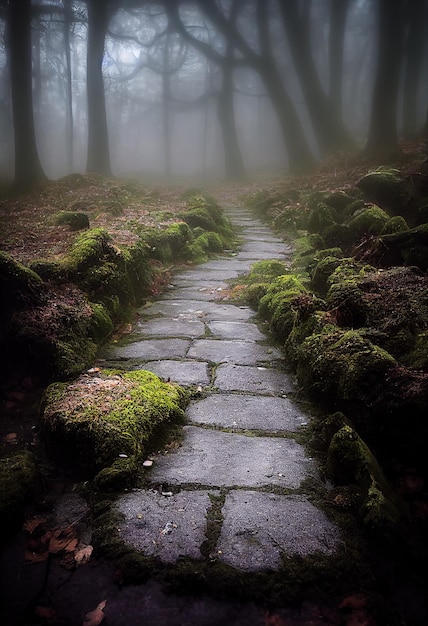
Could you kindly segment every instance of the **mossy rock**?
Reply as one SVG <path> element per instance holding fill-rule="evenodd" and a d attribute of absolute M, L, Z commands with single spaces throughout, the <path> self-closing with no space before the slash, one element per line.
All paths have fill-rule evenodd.
<path fill-rule="evenodd" d="M 384 267 L 388 267 L 404 265 L 411 266 L 417 266 L 423 271 L 428 270 L 428 224 L 423 224 L 405 231 L 383 235 L 376 239 L 368 245 L 365 251 L 366 256 L 370 262 Z"/>
<path fill-rule="evenodd" d="M 333 191 L 335 192 L 328 193 L 324 195 L 324 201 L 327 205 L 331 207 L 340 214 L 347 207 L 356 200 L 354 198 L 343 191 Z"/>
<path fill-rule="evenodd" d="M 307 229 L 309 233 L 317 233 L 321 234 L 327 227 L 333 225 L 337 221 L 335 217 L 334 211 L 331 207 L 321 201 L 317 206 L 314 207 L 310 213 L 308 218 Z"/>
<path fill-rule="evenodd" d="M 84 230 L 89 228 L 89 218 L 87 214 L 82 212 L 72 211 L 61 211 L 52 215 L 52 220 L 54 224 L 60 225 L 64 225 L 69 226 L 71 231 L 75 231 Z"/>
<path fill-rule="evenodd" d="M 405 365 L 412 369 L 419 370 L 426 372 L 428 371 L 428 331 L 425 331 L 418 333 L 414 341 L 410 352 L 404 355 L 402 360 Z"/>
<path fill-rule="evenodd" d="M 42 402 L 39 423 L 41 435 L 46 442 L 49 450 L 56 460 L 87 476 L 93 476 L 109 467 L 110 481 L 115 482 L 119 475 L 129 474 L 128 469 L 148 451 L 147 447 L 159 429 L 164 429 L 183 419 L 183 409 L 188 399 L 183 389 L 175 385 L 162 382 L 155 374 L 142 370 L 123 373 L 105 370 L 90 376 L 84 374 L 72 383 L 54 383 L 47 388 Z M 105 470 L 98 480 L 105 485 L 107 481 Z M 130 459 L 125 464 L 121 459 Z"/>
<path fill-rule="evenodd" d="M 201 207 L 190 209 L 180 215 L 180 218 L 185 222 L 192 228 L 199 227 L 207 231 L 215 231 L 216 227 L 215 221 L 210 214 L 205 208 Z"/>
<path fill-rule="evenodd" d="M 248 277 L 248 281 L 253 282 L 268 281 L 277 277 L 285 274 L 289 271 L 287 266 L 284 262 L 273 259 L 258 261 L 252 265 Z"/>
<path fill-rule="evenodd" d="M 32 270 L 26 267 L 5 252 L 0 251 L 0 292 L 2 303 L 2 312 L 18 307 L 26 306 L 40 300 L 40 294 L 43 284 L 41 277 Z"/>
<path fill-rule="evenodd" d="M 352 232 L 347 224 L 338 223 L 327 226 L 322 232 L 322 236 L 326 246 L 331 247 L 340 247 L 346 249 L 352 245 L 354 241 L 354 237 Z"/>
<path fill-rule="evenodd" d="M 266 295 L 270 285 L 270 283 L 266 282 L 256 282 L 247 286 L 244 293 L 245 300 L 254 310 L 258 310 L 259 303 L 262 297 Z"/>
<path fill-rule="evenodd" d="M 341 406 L 348 405 L 355 406 L 363 401 L 369 403 L 371 398 L 378 395 L 379 391 L 385 384 L 388 371 L 395 367 L 396 361 L 390 354 L 363 336 L 359 331 L 353 330 L 344 331 L 332 325 L 325 327 L 321 333 L 310 335 L 300 346 L 297 357 L 297 375 L 300 382 L 313 398 L 323 400 L 329 404 L 333 403 Z"/>
<path fill-rule="evenodd" d="M 384 227 L 381 232 L 382 235 L 387 234 L 391 234 L 408 230 L 408 225 L 404 217 L 400 216 L 394 216 L 387 221 Z"/>
<path fill-rule="evenodd" d="M 368 201 L 378 205 L 392 215 L 405 214 L 405 208 L 406 204 L 410 198 L 410 191 L 407 182 L 399 176 L 397 171 L 393 170 L 382 169 L 370 172 L 361 178 L 357 183 L 357 187 L 361 190 Z"/>
<path fill-rule="evenodd" d="M 389 220 L 389 215 L 384 210 L 377 206 L 372 206 L 365 209 L 350 219 L 347 223 L 349 229 L 352 235 L 354 243 L 358 243 L 361 238 L 379 234 L 382 232 Z"/>
<path fill-rule="evenodd" d="M 316 256 L 315 254 L 315 259 L 317 262 L 327 257 L 334 257 L 339 259 L 343 258 L 344 255 L 342 249 L 339 247 L 335 247 L 331 248 L 328 248 L 317 251 Z"/>
<path fill-rule="evenodd" d="M 0 518 L 2 521 L 2 538 L 1 543 L 8 537 L 8 533 L 13 530 L 17 524 L 21 521 L 26 506 L 34 499 L 41 489 L 41 477 L 38 466 L 33 453 L 26 451 L 20 451 L 13 455 L 4 457 L 0 459 Z"/>
<path fill-rule="evenodd" d="M 384 540 L 390 540 L 403 533 L 404 508 L 390 487 L 378 462 L 369 448 L 350 424 L 345 424 L 332 436 L 327 455 L 327 470 L 329 475 L 338 486 L 346 486 L 355 485 L 360 489 L 361 497 L 361 504 L 359 515 L 368 533 Z"/>
<path fill-rule="evenodd" d="M 333 272 L 344 260 L 334 256 L 325 256 L 318 262 L 316 264 L 311 273 L 311 284 L 314 291 L 322 295 L 326 293 L 327 289 L 327 283 L 328 279 Z"/>
<path fill-rule="evenodd" d="M 302 294 L 306 294 L 306 290 L 297 277 L 293 275 L 285 275 L 279 277 L 271 284 L 266 293 L 260 300 L 258 310 L 261 316 L 268 320 L 273 331 L 277 335 L 280 340 L 284 341 L 288 336 L 297 320 L 298 314 L 294 303 Z"/>

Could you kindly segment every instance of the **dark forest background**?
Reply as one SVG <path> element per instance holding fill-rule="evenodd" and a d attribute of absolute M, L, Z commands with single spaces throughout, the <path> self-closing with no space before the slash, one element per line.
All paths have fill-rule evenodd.
<path fill-rule="evenodd" d="M 238 179 L 282 170 L 301 171 L 332 152 L 363 150 L 368 155 L 397 155 L 400 139 L 428 136 L 428 1 L 422 0 L 115 0 L 0 0 L 0 175 L 22 187 L 77 171 L 115 174 Z"/>

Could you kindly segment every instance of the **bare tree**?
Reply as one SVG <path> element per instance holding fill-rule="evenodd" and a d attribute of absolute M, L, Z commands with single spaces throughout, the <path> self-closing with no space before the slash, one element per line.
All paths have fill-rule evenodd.
<path fill-rule="evenodd" d="M 378 57 L 373 96 L 369 132 L 365 150 L 366 154 L 386 153 L 391 154 L 399 152 L 397 121 L 397 113 L 399 82 L 403 49 L 404 29 L 403 25 L 404 11 L 404 0 L 378 0 Z"/>
<path fill-rule="evenodd" d="M 88 16 L 87 61 L 87 84 L 88 136 L 87 171 L 107 175 L 111 175 L 109 144 L 104 85 L 102 66 L 104 55 L 105 38 L 111 14 L 112 6 L 109 1 L 87 0 Z"/>
<path fill-rule="evenodd" d="M 20 188 L 28 188 L 46 180 L 37 149 L 33 113 L 32 80 L 31 18 L 31 0 L 15 0 L 9 3 L 8 24 L 8 46 L 11 87 L 14 134 L 15 158 L 15 170 L 14 181 L 16 186 Z"/>

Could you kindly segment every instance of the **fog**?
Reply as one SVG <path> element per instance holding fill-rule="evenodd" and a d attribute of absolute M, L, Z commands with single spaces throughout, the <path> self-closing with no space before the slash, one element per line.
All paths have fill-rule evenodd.
<path fill-rule="evenodd" d="M 334 151 L 362 148 L 367 140 L 373 111 L 374 86 L 380 63 L 379 40 L 382 16 L 382 0 L 230 0 L 142 2 L 130 0 L 100 3 L 110 7 L 104 41 L 102 69 L 111 171 L 115 174 L 174 179 L 187 178 L 203 179 L 238 178 L 281 172 L 309 155 L 316 160 Z M 49 179 L 88 169 L 89 104 L 87 82 L 95 79 L 88 69 L 88 7 L 99 0 L 79 1 L 40 0 L 31 2 L 32 109 L 37 149 L 42 167 Z M 400 4 L 402 12 L 397 93 L 385 93 L 385 101 L 396 99 L 393 115 L 398 135 L 415 135 L 423 130 L 427 114 L 428 86 L 423 78 L 428 68 L 427 32 L 425 24 L 416 32 L 411 2 L 389 2 L 391 12 Z M 15 162 L 17 116 L 13 103 L 7 2 L 0 2 L 0 176 L 14 177 Z M 97 93 L 101 124 L 104 101 Z M 415 54 L 411 44 L 417 36 L 421 42 Z M 303 145 L 297 150 L 302 126 Z M 426 9 L 426 2 L 412 2 Z"/>

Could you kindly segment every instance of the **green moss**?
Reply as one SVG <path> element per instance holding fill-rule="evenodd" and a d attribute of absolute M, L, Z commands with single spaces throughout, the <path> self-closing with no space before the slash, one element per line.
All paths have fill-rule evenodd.
<path fill-rule="evenodd" d="M 139 459 L 158 428 L 165 427 L 184 416 L 182 409 L 186 401 L 185 393 L 178 386 L 161 382 L 157 376 L 144 370 L 125 372 L 101 372 L 95 377 L 82 376 L 72 384 L 56 383 L 49 386 L 43 399 L 40 420 L 40 429 L 53 453 L 67 458 L 67 462 L 87 473 L 93 474 L 110 467 L 109 472 L 104 472 L 99 479 L 102 484 L 119 481 L 131 471 L 133 459 Z M 125 455 L 130 461 L 112 466 L 120 455 Z"/>
<path fill-rule="evenodd" d="M 372 206 L 365 209 L 352 217 L 347 223 L 355 244 L 363 237 L 366 237 L 372 235 L 377 235 L 382 232 L 389 220 L 389 215 L 378 206 Z"/>
<path fill-rule="evenodd" d="M 73 211 L 61 211 L 52 215 L 52 220 L 54 224 L 61 225 L 66 225 L 70 227 L 70 230 L 75 231 L 83 230 L 89 228 L 89 219 L 86 213 Z"/>
<path fill-rule="evenodd" d="M 36 496 L 41 486 L 41 478 L 34 455 L 28 451 L 21 451 L 11 456 L 0 458 L 0 518 L 2 521 L 2 540 L 7 538 L 7 533 L 12 530 L 21 519 L 28 502 Z"/>
<path fill-rule="evenodd" d="M 328 279 L 333 272 L 343 261 L 339 258 L 335 256 L 326 256 L 317 263 L 316 264 L 311 273 L 311 283 L 314 290 L 320 294 L 325 294 L 327 290 L 327 283 Z"/>
<path fill-rule="evenodd" d="M 419 370 L 428 371 L 428 331 L 424 331 L 417 334 L 413 345 L 411 351 L 404 355 L 403 359 L 403 363 L 412 369 Z"/>
<path fill-rule="evenodd" d="M 394 233 L 401 232 L 408 230 L 408 226 L 406 220 L 401 216 L 394 216 L 387 221 L 384 227 L 381 232 L 381 234 L 390 234 Z"/>
<path fill-rule="evenodd" d="M 94 303 L 90 303 L 93 314 L 90 323 L 89 334 L 97 344 L 101 343 L 112 334 L 114 326 L 111 318 L 103 305 Z"/>
<path fill-rule="evenodd" d="M 336 223 L 336 219 L 334 214 L 334 210 L 329 206 L 323 202 L 320 202 L 313 208 L 309 216 L 307 225 L 307 229 L 309 233 L 316 233 L 321 234 L 325 230 L 327 226 L 330 226 Z"/>
<path fill-rule="evenodd" d="M 257 262 L 252 265 L 248 277 L 249 282 L 258 282 L 267 281 L 287 273 L 288 269 L 286 263 L 276 260 L 269 259 Z"/>
<path fill-rule="evenodd" d="M 322 236 L 326 246 L 336 247 L 340 247 L 346 249 L 352 245 L 354 237 L 352 232 L 347 224 L 333 224 L 326 227 L 322 232 Z"/>
<path fill-rule="evenodd" d="M 362 397 L 367 401 L 375 395 L 379 387 L 385 384 L 386 375 L 388 371 L 396 365 L 394 358 L 388 353 L 362 336 L 358 330 L 343 331 L 333 326 L 326 326 L 321 333 L 312 335 L 305 340 L 299 348 L 297 373 L 299 380 L 314 398 L 321 398 L 325 401 L 339 403 L 358 403 Z"/>
<path fill-rule="evenodd" d="M 394 215 L 402 214 L 406 203 L 410 196 L 410 191 L 406 181 L 402 179 L 397 171 L 389 168 L 381 168 L 377 170 L 370 172 L 358 181 L 357 186 L 363 193 L 365 197 L 369 202 L 373 202 Z"/>
<path fill-rule="evenodd" d="M 43 284 L 41 277 L 32 270 L 24 266 L 7 253 L 0 251 L 0 293 L 2 301 L 2 308 L 6 310 L 27 305 L 38 301 L 41 288 Z"/>
<path fill-rule="evenodd" d="M 402 531 L 403 513 L 403 507 L 389 485 L 378 462 L 366 444 L 357 433 L 349 424 L 345 424 L 333 435 L 328 449 L 327 460 L 327 466 L 330 477 L 334 480 L 335 484 L 340 486 L 355 485 L 360 488 L 361 498 L 361 507 L 358 514 L 365 526 L 366 531 L 384 540 L 390 539 Z"/>

